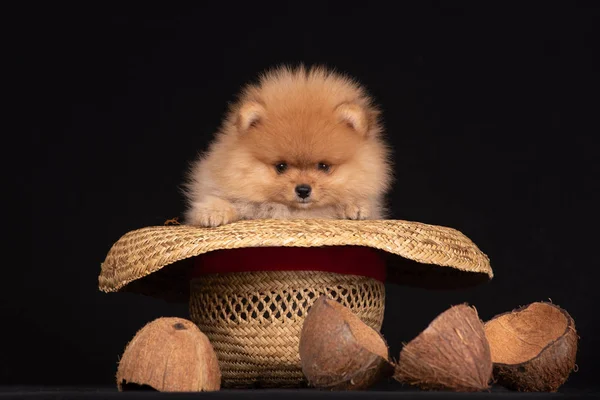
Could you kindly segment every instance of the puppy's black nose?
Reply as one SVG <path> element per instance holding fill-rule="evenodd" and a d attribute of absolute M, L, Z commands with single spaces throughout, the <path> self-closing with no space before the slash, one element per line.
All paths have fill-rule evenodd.
<path fill-rule="evenodd" d="M 296 186 L 295 191 L 299 198 L 305 199 L 310 196 L 311 191 L 311 187 L 310 186 L 305 184 L 301 184 L 301 185 Z"/>

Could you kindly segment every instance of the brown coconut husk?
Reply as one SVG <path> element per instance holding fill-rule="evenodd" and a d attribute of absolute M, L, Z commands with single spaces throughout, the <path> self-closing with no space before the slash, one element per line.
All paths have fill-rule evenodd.
<path fill-rule="evenodd" d="M 465 304 L 453 306 L 431 322 L 429 326 L 401 350 L 399 360 L 395 368 L 394 378 L 399 382 L 415 386 L 425 390 L 440 390 L 470 392 L 487 390 L 492 377 L 492 364 L 489 346 L 484 332 L 483 323 L 479 318 L 475 309 Z"/>
<path fill-rule="evenodd" d="M 180 318 L 165 317 L 157 319 L 145 325 L 128 344 L 119 363 L 116 377 L 118 390 L 123 391 L 134 389 L 151 389 L 164 392 L 182 392 L 215 391 L 220 390 L 221 380 L 221 375 L 216 354 L 209 340 L 193 322 Z"/>
<path fill-rule="evenodd" d="M 498 384 L 513 390 L 529 392 L 555 392 L 564 384 L 575 367 L 578 339 L 574 321 L 567 311 L 554 304 L 546 302 L 535 302 L 510 312 L 497 315 L 485 323 L 485 330 L 490 346 L 494 370 L 494 377 Z"/>
<path fill-rule="evenodd" d="M 324 296 L 320 296 L 310 309 L 303 323 L 299 345 L 302 370 L 310 386 L 318 388 L 336 390 L 360 390 L 368 388 L 386 376 L 391 376 L 393 369 L 389 361 L 388 347 L 384 339 L 379 333 L 368 326 L 348 308 L 337 302 Z"/>

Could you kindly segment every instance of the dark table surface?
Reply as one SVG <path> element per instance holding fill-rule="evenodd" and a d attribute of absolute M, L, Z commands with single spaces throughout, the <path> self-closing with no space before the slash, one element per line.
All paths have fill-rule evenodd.
<path fill-rule="evenodd" d="M 0 398 L 30 399 L 59 399 L 63 400 L 87 398 L 94 399 L 115 399 L 119 398 L 138 399 L 147 398 L 174 399 L 211 398 L 220 399 L 224 398 L 239 399 L 312 399 L 337 399 L 341 398 L 368 399 L 454 399 L 464 398 L 483 399 L 559 398 L 563 399 L 572 398 L 600 398 L 600 387 L 578 388 L 565 388 L 556 393 L 520 393 L 506 390 L 502 388 L 494 387 L 488 392 L 470 393 L 433 392 L 402 388 L 390 387 L 366 391 L 346 392 L 333 392 L 310 389 L 282 389 L 222 390 L 215 392 L 193 393 L 163 393 L 152 391 L 140 391 L 118 392 L 115 387 L 84 387 L 24 386 L 0 386 Z"/>

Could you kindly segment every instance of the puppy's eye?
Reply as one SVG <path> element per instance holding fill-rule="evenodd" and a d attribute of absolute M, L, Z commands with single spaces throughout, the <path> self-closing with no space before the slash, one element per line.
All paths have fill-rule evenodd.
<path fill-rule="evenodd" d="M 286 171 L 288 166 L 287 165 L 286 163 L 280 162 L 282 163 L 277 163 L 275 166 L 276 171 L 280 174 Z"/>
<path fill-rule="evenodd" d="M 319 165 L 317 166 L 318 170 L 325 172 L 329 172 L 331 166 L 325 163 L 322 162 L 317 164 Z"/>

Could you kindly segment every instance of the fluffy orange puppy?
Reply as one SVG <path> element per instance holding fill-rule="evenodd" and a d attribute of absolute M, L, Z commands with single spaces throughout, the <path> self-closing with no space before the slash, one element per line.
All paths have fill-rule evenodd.
<path fill-rule="evenodd" d="M 213 227 L 244 219 L 380 219 L 385 217 L 385 197 L 390 187 L 392 178 L 389 148 L 383 138 L 383 129 L 379 120 L 380 112 L 362 86 L 348 77 L 323 67 L 300 68 L 280 67 L 268 71 L 261 75 L 259 80 L 244 87 L 235 103 L 230 106 L 220 127 L 208 149 L 193 162 L 185 183 L 185 193 L 188 203 L 185 215 L 185 224 L 207 227 Z"/>

